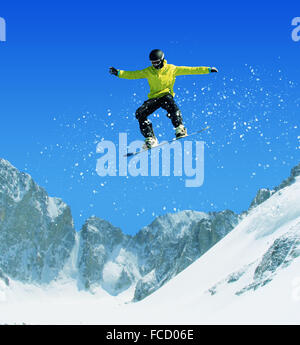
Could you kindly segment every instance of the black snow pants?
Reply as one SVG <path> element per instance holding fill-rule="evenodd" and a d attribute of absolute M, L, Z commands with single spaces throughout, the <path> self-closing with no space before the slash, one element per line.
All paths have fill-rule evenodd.
<path fill-rule="evenodd" d="M 173 97 L 170 93 L 166 95 L 158 98 L 149 99 L 143 103 L 141 107 L 136 110 L 136 117 L 139 122 L 140 130 L 143 136 L 147 138 L 154 136 L 154 133 L 151 122 L 148 118 L 148 116 L 158 109 L 162 108 L 168 112 L 167 116 L 171 119 L 172 123 L 175 128 L 182 124 L 182 115 L 180 110 L 175 102 Z"/>

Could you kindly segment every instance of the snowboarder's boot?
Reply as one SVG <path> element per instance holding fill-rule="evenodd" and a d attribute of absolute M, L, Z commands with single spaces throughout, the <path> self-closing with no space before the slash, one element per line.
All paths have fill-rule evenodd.
<path fill-rule="evenodd" d="M 145 149 L 150 149 L 158 145 L 158 141 L 156 137 L 154 136 L 152 137 L 147 137 L 145 140 L 145 142 L 142 148 Z"/>
<path fill-rule="evenodd" d="M 187 131 L 185 127 L 182 124 L 180 125 L 179 126 L 175 128 L 175 132 L 176 138 L 177 139 L 187 136 Z"/>

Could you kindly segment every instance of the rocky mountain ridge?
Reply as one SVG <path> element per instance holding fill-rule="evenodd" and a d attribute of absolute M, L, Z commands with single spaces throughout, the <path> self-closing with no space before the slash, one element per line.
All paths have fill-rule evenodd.
<path fill-rule="evenodd" d="M 76 280 L 78 288 L 93 292 L 102 287 L 111 295 L 117 295 L 129 289 L 134 289 L 134 301 L 139 301 L 155 291 L 191 264 L 231 231 L 239 223 L 241 216 L 229 210 L 207 213 L 188 210 L 158 217 L 149 225 L 140 230 L 135 236 L 128 236 L 107 221 L 94 217 L 89 218 L 77 234 L 75 230 L 70 208 L 60 199 L 49 197 L 44 189 L 38 186 L 28 174 L 20 172 L 7 161 L 0 159 L 0 278 L 7 286 L 11 278 L 25 283 L 46 284 L 58 279 L 63 274 L 69 274 L 65 268 L 71 259 L 74 265 L 72 278 Z M 289 178 L 273 190 L 260 189 L 250 206 L 249 211 L 286 186 L 294 183 L 296 177 L 300 175 L 300 164 L 293 169 Z"/>

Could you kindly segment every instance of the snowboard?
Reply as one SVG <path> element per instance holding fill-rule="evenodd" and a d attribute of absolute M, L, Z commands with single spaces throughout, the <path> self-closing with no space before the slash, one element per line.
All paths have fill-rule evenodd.
<path fill-rule="evenodd" d="M 135 152 L 130 152 L 124 155 L 124 157 L 129 157 L 134 156 L 143 152 L 149 151 L 156 148 L 160 147 L 166 144 L 170 144 L 175 141 L 178 140 L 185 138 L 187 138 L 194 135 L 198 134 L 210 128 L 209 126 L 206 127 L 200 130 L 194 132 L 183 137 L 178 138 L 174 138 L 172 139 L 157 145 L 151 148 L 142 149 L 142 150 Z"/>

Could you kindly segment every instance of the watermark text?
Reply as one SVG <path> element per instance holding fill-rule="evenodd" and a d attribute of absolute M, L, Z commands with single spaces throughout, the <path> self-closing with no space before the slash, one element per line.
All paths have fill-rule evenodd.
<path fill-rule="evenodd" d="M 297 17 L 293 18 L 292 22 L 292 26 L 296 26 L 295 27 L 292 31 L 292 39 L 293 41 L 298 42 L 300 41 L 300 17 Z"/>
<path fill-rule="evenodd" d="M 0 17 L 0 41 L 2 42 L 6 41 L 6 22 L 4 18 Z"/>
<path fill-rule="evenodd" d="M 135 152 L 141 149 L 143 141 L 137 140 L 127 144 L 127 133 L 120 133 L 118 147 L 112 141 L 102 141 L 97 144 L 96 152 L 102 155 L 97 161 L 96 170 L 98 175 L 102 177 L 109 176 L 153 176 L 171 176 L 180 177 L 185 176 L 185 187 L 200 187 L 204 181 L 204 141 L 174 141 L 152 149 L 152 150 L 139 153 L 128 160 L 126 156 L 127 152 Z"/>

